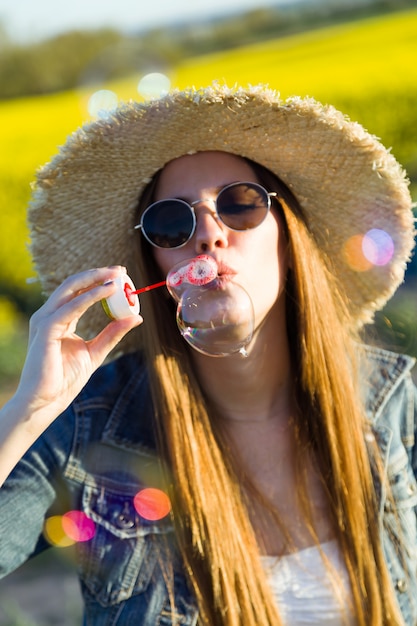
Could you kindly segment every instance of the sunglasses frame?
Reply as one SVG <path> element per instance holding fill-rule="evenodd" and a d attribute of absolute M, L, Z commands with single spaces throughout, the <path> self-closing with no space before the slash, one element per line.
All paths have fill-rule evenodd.
<path fill-rule="evenodd" d="M 255 182 L 239 181 L 224 186 L 218 193 L 214 200 L 199 199 L 190 203 L 178 198 L 165 198 L 154 202 L 148 206 L 142 214 L 139 224 L 135 225 L 133 229 L 140 229 L 146 240 L 154 247 L 162 249 L 177 249 L 186 245 L 194 235 L 197 221 L 194 206 L 202 202 L 213 201 L 215 206 L 215 213 L 218 220 L 229 229 L 237 232 L 241 232 L 255 228 L 261 225 L 269 213 L 271 206 L 271 198 L 278 196 L 277 192 L 269 192 L 260 184 Z M 176 246 L 161 246 L 152 241 L 147 234 L 143 226 L 144 218 L 149 211 L 161 202 L 168 202 L 171 201 L 182 204 L 190 211 L 192 218 L 192 227 L 188 238 L 182 243 Z M 265 195 L 267 203 L 265 215 L 257 225 L 246 229 L 238 229 L 227 225 L 222 218 L 218 211 L 217 206 L 218 199 L 221 194 L 229 189 L 241 185 L 246 185 L 259 190 Z"/>

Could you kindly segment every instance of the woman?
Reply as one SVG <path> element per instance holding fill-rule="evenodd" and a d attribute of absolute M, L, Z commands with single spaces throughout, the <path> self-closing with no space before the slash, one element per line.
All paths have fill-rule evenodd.
<path fill-rule="evenodd" d="M 178 92 L 144 105 L 129 105 L 107 120 L 94 123 L 77 132 L 41 172 L 29 215 L 34 259 L 46 293 L 53 293 L 31 322 L 29 351 L 19 388 L 1 413 L 2 475 L 10 474 L 0 492 L 2 573 L 6 573 L 44 547 L 43 524 L 63 482 L 72 502 L 65 507 L 82 511 L 95 526 L 91 538 L 79 543 L 80 575 L 85 602 L 85 624 L 292 624 L 396 625 L 417 623 L 416 534 L 415 427 L 414 389 L 410 376 L 413 359 L 360 345 L 359 332 L 398 287 L 413 246 L 413 218 L 407 184 L 396 160 L 371 136 L 330 107 L 297 98 L 283 102 L 268 89 L 231 90 L 215 86 L 205 90 Z M 190 347 L 177 331 L 174 302 L 163 288 L 141 297 L 144 326 L 132 331 L 143 319 L 134 316 L 105 325 L 98 302 L 115 292 L 115 280 L 126 266 L 138 286 L 161 281 L 176 264 L 204 253 L 216 260 L 220 283 L 239 283 L 250 296 L 254 310 L 254 334 L 245 351 L 216 359 Z M 145 515 L 137 497 L 147 486 L 169 494 L 171 513 L 159 517 Z M 248 223 L 240 196 L 244 189 L 257 190 L 261 212 Z M 120 356 L 113 350 L 106 366 L 98 367 L 119 341 Z M 366 253 L 353 254 L 359 239 Z M 232 206 L 223 199 L 232 186 Z M 381 251 L 375 232 L 387 243 Z"/>

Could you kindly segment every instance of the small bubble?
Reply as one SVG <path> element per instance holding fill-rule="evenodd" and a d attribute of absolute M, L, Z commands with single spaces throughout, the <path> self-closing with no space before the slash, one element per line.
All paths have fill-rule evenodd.
<path fill-rule="evenodd" d="M 117 94 L 112 91 L 108 90 L 99 90 L 92 94 L 88 102 L 88 110 L 89 114 L 93 117 L 100 118 L 104 118 L 108 116 L 117 106 L 118 102 L 118 98 Z"/>
<path fill-rule="evenodd" d="M 392 259 L 394 252 L 394 243 L 390 235 L 384 230 L 375 228 L 368 231 L 363 238 L 362 247 L 364 255 L 372 265 L 379 266 L 387 265 Z"/>
<path fill-rule="evenodd" d="M 167 94 L 169 91 L 171 84 L 170 80 L 165 74 L 155 72 L 147 74 L 140 79 L 137 88 L 138 93 L 142 96 L 147 99 L 157 98 Z"/>
<path fill-rule="evenodd" d="M 157 521 L 167 516 L 171 509 L 171 505 L 170 500 L 167 494 L 161 490 L 156 488 L 145 488 L 137 493 L 134 498 L 134 506 L 139 515 L 143 518 L 150 521 Z"/>

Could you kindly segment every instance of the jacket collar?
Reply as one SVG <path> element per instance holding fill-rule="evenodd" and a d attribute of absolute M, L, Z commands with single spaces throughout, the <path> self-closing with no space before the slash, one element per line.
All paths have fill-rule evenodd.
<path fill-rule="evenodd" d="M 117 369 L 119 378 L 123 381 L 123 389 L 114 406 L 102 436 L 102 440 L 125 448 L 155 451 L 154 412 L 149 383 L 149 378 L 147 370 L 140 355 L 136 353 L 122 357 L 119 361 Z M 367 417 L 372 423 L 376 424 L 387 402 L 397 387 L 413 367 L 415 359 L 409 356 L 392 352 L 378 347 L 363 345 L 361 349 L 363 356 L 361 363 L 361 376 Z"/>

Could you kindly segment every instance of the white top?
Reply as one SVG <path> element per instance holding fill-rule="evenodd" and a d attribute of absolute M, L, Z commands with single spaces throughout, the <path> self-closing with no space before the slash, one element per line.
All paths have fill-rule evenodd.
<path fill-rule="evenodd" d="M 313 546 L 294 553 L 280 557 L 262 556 L 261 559 L 269 580 L 282 618 L 286 626 L 353 626 L 357 623 L 352 614 L 350 584 L 347 570 L 336 540 L 323 543 L 320 547 Z"/>

